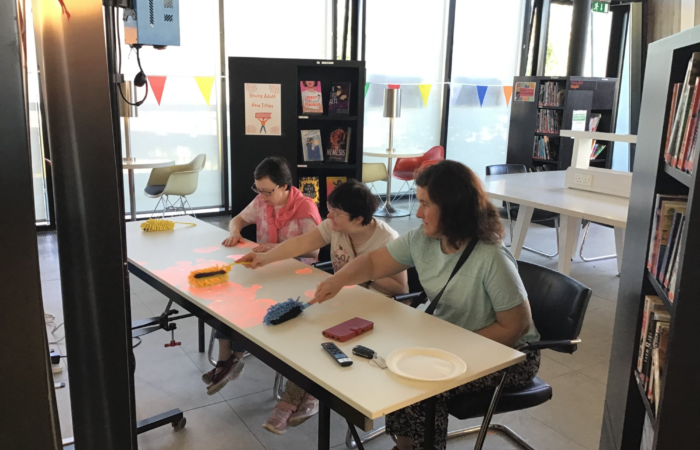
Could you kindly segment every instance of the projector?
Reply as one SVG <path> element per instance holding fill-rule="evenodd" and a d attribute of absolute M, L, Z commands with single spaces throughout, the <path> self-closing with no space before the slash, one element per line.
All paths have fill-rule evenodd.
<path fill-rule="evenodd" d="M 179 0 L 132 0 L 132 8 L 125 8 L 123 17 L 124 21 L 124 39 L 126 44 L 133 45 L 146 45 L 161 48 L 168 46 L 180 46 L 179 15 Z"/>

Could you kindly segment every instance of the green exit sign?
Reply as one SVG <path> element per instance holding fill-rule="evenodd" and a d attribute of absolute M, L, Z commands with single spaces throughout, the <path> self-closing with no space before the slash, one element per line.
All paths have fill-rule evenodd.
<path fill-rule="evenodd" d="M 601 1 L 593 1 L 592 4 L 592 12 L 608 13 L 609 11 L 609 2 Z"/>

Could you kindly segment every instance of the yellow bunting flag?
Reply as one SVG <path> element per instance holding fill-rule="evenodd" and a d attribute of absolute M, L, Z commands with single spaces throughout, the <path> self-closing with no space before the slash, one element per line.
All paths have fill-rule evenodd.
<path fill-rule="evenodd" d="M 427 109 L 427 103 L 429 96 L 431 88 L 431 84 L 419 84 L 419 87 L 423 102 L 424 102 L 424 105 Z"/>
<path fill-rule="evenodd" d="M 209 105 L 211 92 L 215 77 L 194 77 L 203 96 L 208 106 Z"/>
<path fill-rule="evenodd" d="M 512 96 L 513 86 L 503 86 L 503 89 L 507 105 L 508 106 Z"/>

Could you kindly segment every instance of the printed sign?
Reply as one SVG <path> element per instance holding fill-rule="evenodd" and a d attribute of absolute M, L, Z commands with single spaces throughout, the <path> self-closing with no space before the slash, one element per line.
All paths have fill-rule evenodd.
<path fill-rule="evenodd" d="M 535 96 L 536 82 L 515 82 L 515 96 L 514 101 L 535 102 Z"/>
<path fill-rule="evenodd" d="M 276 136 L 281 136 L 281 84 L 268 84 L 244 83 L 245 95 L 245 135 Z"/>
<path fill-rule="evenodd" d="M 574 110 L 572 114 L 572 131 L 585 131 L 587 111 L 585 110 Z"/>

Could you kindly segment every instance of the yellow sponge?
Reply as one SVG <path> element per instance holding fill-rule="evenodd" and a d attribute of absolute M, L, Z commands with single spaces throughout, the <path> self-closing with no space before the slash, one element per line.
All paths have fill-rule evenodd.
<path fill-rule="evenodd" d="M 160 231 L 166 231 L 173 230 L 176 223 L 181 224 L 192 226 L 196 226 L 196 224 L 190 223 L 174 222 L 169 220 L 163 219 L 149 219 L 141 224 L 140 227 L 143 231 L 149 232 Z"/>

